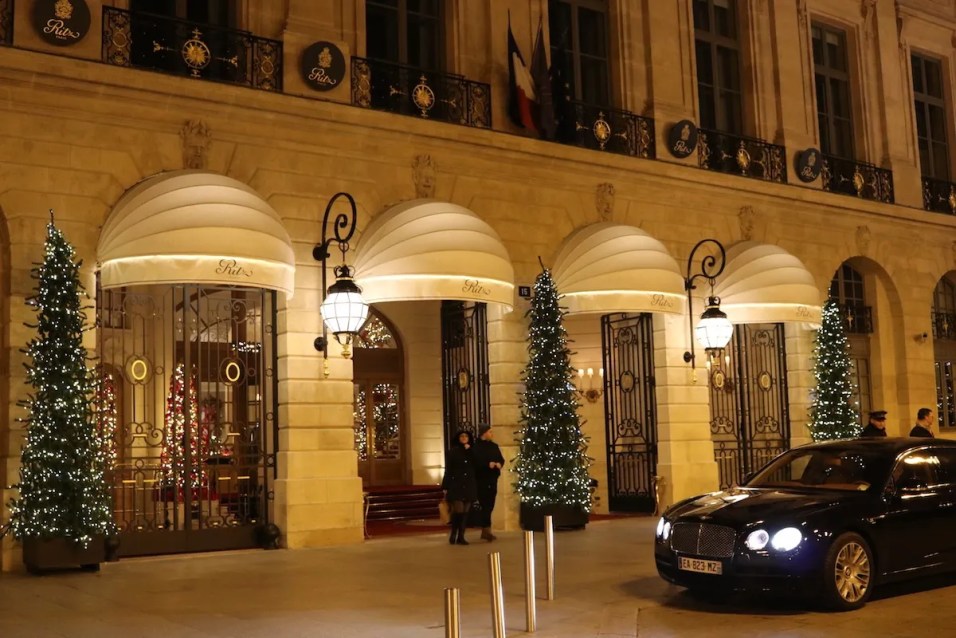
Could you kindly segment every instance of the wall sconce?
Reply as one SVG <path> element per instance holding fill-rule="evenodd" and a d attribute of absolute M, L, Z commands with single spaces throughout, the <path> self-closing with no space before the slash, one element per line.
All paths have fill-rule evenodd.
<path fill-rule="evenodd" d="M 590 403 L 596 403 L 603 394 L 603 387 L 604 369 L 599 367 L 599 372 L 600 388 L 594 388 L 594 372 L 593 368 L 587 368 L 586 372 L 582 369 L 577 369 L 578 382 L 576 385 L 576 393 L 585 399 Z M 586 374 L 588 381 L 588 387 L 584 389 L 584 378 Z"/>
<path fill-rule="evenodd" d="M 712 294 L 708 298 L 706 307 L 695 329 L 693 322 L 694 315 L 692 290 L 696 289 L 695 279 L 704 278 L 708 280 L 712 293 L 716 278 L 723 272 L 726 262 L 726 253 L 722 244 L 714 239 L 703 239 L 695 245 L 688 259 L 685 280 L 685 288 L 688 298 L 689 325 L 691 334 L 690 350 L 684 353 L 684 361 L 691 364 L 696 378 L 694 343 L 694 335 L 708 353 L 726 347 L 730 340 L 733 332 L 733 326 L 724 312 L 720 310 L 720 299 Z M 705 244 L 712 244 L 719 250 L 719 257 L 709 254 L 701 258 L 700 272 L 691 275 L 692 266 L 697 250 Z"/>
<path fill-rule="evenodd" d="M 315 339 L 314 348 L 324 353 L 324 376 L 329 377 L 327 332 L 331 331 L 342 348 L 342 356 L 349 359 L 351 339 L 360 331 L 368 316 L 368 304 L 362 299 L 361 290 L 353 280 L 353 269 L 345 262 L 345 256 L 349 249 L 348 243 L 356 229 L 357 213 L 353 196 L 344 192 L 339 192 L 332 197 L 327 204 L 322 223 L 322 241 L 313 248 L 313 258 L 322 263 L 322 289 L 323 299 L 320 309 L 323 320 L 323 335 Z M 332 242 L 336 242 L 342 254 L 342 264 L 332 268 L 337 280 L 327 289 L 327 260 L 330 256 L 330 249 Z M 351 214 L 339 213 L 334 220 L 334 237 L 327 237 L 328 221 L 334 203 L 340 197 L 345 197 L 350 204 Z"/>
<path fill-rule="evenodd" d="M 925 331 L 914 336 L 915 341 L 920 344 L 925 344 L 929 338 L 929 334 Z"/>

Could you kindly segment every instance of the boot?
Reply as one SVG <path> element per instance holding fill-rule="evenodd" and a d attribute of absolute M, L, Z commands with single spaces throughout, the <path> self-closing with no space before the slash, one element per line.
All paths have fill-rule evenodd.
<path fill-rule="evenodd" d="M 496 540 L 497 538 L 492 532 L 490 527 L 483 527 L 481 533 L 481 538 L 489 542 Z"/>
<path fill-rule="evenodd" d="M 469 545 L 469 542 L 465 540 L 465 530 L 467 525 L 467 521 L 466 514 L 462 514 L 459 523 L 456 544 L 461 545 Z"/>
<path fill-rule="evenodd" d="M 456 544 L 458 538 L 459 532 L 459 526 L 462 515 L 454 512 L 451 516 L 451 520 L 450 524 L 451 528 L 449 540 L 449 544 Z"/>

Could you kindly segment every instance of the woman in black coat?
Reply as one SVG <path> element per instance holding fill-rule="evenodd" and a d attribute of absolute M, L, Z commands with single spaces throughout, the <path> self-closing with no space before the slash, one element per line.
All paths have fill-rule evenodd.
<path fill-rule="evenodd" d="M 442 485 L 451 515 L 451 530 L 449 544 L 469 545 L 464 537 L 468 512 L 477 497 L 477 490 L 472 446 L 473 438 L 470 432 L 463 430 L 458 432 L 455 442 L 446 454 L 446 466 Z"/>

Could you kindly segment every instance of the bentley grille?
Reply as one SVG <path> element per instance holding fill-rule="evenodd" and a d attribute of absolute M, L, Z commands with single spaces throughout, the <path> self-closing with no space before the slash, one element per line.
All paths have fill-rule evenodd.
<path fill-rule="evenodd" d="M 705 523 L 678 523 L 674 526 L 671 538 L 671 546 L 674 551 L 694 555 L 717 558 L 727 558 L 733 555 L 736 532 L 733 528 Z"/>

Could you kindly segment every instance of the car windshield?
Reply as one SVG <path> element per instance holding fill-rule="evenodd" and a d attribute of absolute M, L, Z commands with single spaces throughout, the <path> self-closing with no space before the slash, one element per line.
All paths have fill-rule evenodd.
<path fill-rule="evenodd" d="M 862 451 L 858 449 L 842 449 L 830 447 L 826 448 L 793 450 L 778 457 L 746 483 L 745 487 L 780 487 L 864 491 L 875 485 L 882 488 L 892 459 L 875 451 Z"/>

